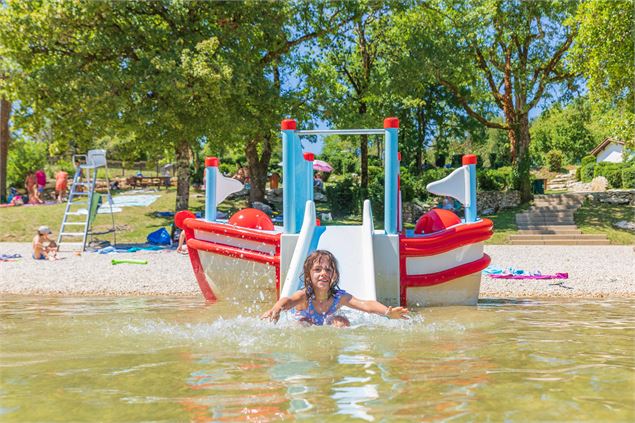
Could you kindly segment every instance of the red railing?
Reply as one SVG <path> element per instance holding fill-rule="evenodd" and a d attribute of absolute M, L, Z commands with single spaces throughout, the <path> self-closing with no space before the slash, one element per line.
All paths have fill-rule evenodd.
<path fill-rule="evenodd" d="M 491 220 L 487 219 L 483 219 L 474 223 L 466 224 L 462 224 L 455 227 L 434 233 L 427 236 L 408 238 L 404 236 L 400 236 L 400 254 L 401 258 L 408 257 L 430 256 L 439 254 L 459 248 L 466 245 L 484 241 L 490 238 L 493 234 L 492 230 L 493 224 Z"/>

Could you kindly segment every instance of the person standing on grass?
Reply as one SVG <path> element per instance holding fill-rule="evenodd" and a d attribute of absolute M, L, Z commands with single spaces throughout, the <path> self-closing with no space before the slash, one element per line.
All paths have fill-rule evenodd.
<path fill-rule="evenodd" d="M 57 203 L 61 203 L 66 195 L 67 188 L 68 182 L 68 173 L 61 169 L 55 174 L 56 184 L 55 186 Z"/>
<path fill-rule="evenodd" d="M 37 194 L 36 198 L 39 204 L 45 203 L 44 202 L 44 191 L 46 183 L 46 176 L 45 172 L 41 169 L 39 169 L 39 170 L 35 172 L 35 175 L 37 183 Z"/>

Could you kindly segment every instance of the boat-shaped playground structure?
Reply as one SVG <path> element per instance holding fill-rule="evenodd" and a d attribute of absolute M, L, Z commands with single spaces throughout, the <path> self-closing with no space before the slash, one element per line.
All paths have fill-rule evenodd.
<path fill-rule="evenodd" d="M 274 301 L 281 296 L 288 296 L 302 287 L 303 264 L 308 254 L 317 249 L 330 250 L 339 261 L 340 287 L 360 299 L 377 300 L 387 305 L 416 307 L 452 305 L 476 305 L 479 296 L 481 273 L 490 263 L 490 257 L 483 252 L 483 243 L 493 235 L 491 220 L 477 218 L 476 189 L 476 155 L 463 155 L 462 166 L 443 179 L 426 185 L 429 192 L 454 198 L 464 206 L 465 214 L 463 220 L 449 210 L 433 209 L 419 219 L 414 230 L 405 230 L 401 217 L 401 204 L 398 141 L 399 122 L 397 118 L 385 118 L 384 129 L 298 130 L 296 120 L 282 120 L 283 165 L 283 227 L 274 226 L 268 216 L 259 210 L 245 209 L 237 212 L 227 221 L 217 220 L 217 205 L 230 194 L 241 189 L 242 183 L 219 174 L 217 157 L 206 158 L 206 193 L 204 218 L 197 218 L 190 211 L 180 211 L 175 217 L 175 224 L 185 231 L 189 255 L 197 282 L 206 300 Z M 383 134 L 385 138 L 385 166 L 384 229 L 374 229 L 370 200 L 364 200 L 362 225 L 320 225 L 316 218 L 313 182 L 313 154 L 303 153 L 300 137 L 312 135 L 360 135 Z"/>

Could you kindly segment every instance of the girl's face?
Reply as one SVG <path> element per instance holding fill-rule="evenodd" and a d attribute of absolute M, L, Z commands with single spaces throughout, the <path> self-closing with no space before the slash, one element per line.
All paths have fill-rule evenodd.
<path fill-rule="evenodd" d="M 322 258 L 316 261 L 311 268 L 310 273 L 311 281 L 313 286 L 315 290 L 328 291 L 330 287 L 334 272 L 333 266 L 327 258 Z"/>

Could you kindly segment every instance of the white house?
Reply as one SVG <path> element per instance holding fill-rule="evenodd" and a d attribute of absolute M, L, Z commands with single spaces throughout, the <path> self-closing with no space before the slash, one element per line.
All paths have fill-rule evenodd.
<path fill-rule="evenodd" d="M 605 162 L 621 163 L 623 159 L 624 142 L 622 141 L 611 138 L 606 138 L 596 147 L 589 154 L 596 156 L 596 163 Z"/>

